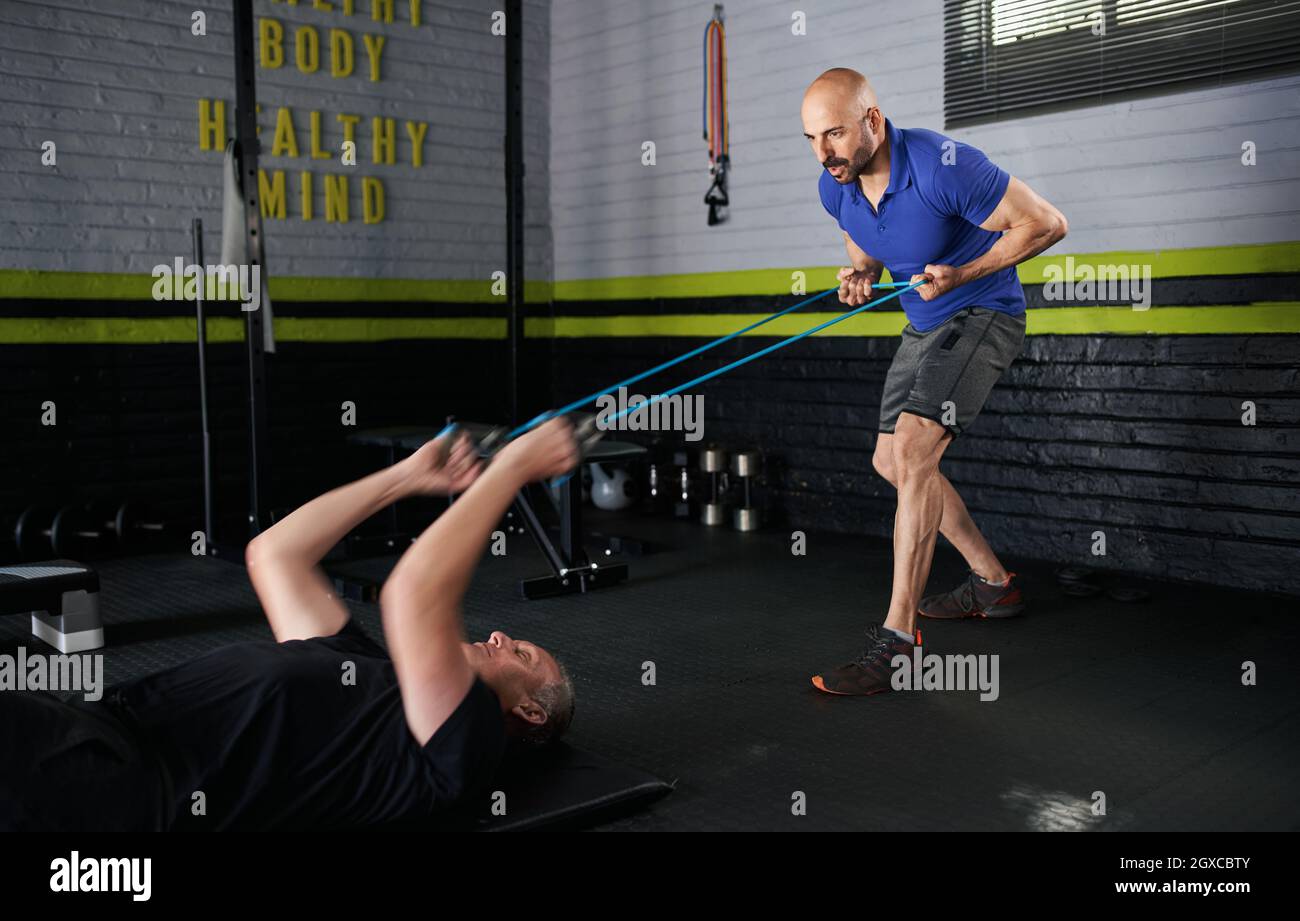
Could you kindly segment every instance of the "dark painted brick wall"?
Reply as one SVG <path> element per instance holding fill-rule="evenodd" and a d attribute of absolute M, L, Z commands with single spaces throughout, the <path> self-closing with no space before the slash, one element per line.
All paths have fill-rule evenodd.
<path fill-rule="evenodd" d="M 148 497 L 164 516 L 185 525 L 185 533 L 201 527 L 201 445 L 196 347 L 193 343 L 156 345 L 0 345 L 0 425 L 4 446 L 0 456 L 0 526 L 8 532 L 17 514 L 27 504 Z M 381 452 L 346 444 L 347 435 L 361 428 L 415 424 L 440 425 L 449 412 L 467 419 L 504 420 L 507 410 L 504 342 L 460 340 L 333 344 L 282 343 L 267 363 L 271 472 L 270 505 L 290 508 L 343 482 L 378 468 L 385 461 Z M 226 536 L 243 533 L 247 504 L 247 373 L 242 343 L 209 345 L 211 425 L 214 444 L 215 505 Z M 56 402 L 58 426 L 41 426 L 41 402 Z M 357 426 L 351 429 L 341 424 L 344 400 L 357 403 Z M 49 315 L 67 314 L 69 305 L 49 305 Z M 365 314 L 367 307 L 352 305 L 351 315 Z M 0 557 L 10 550 L 0 533 Z M 372 314 L 392 307 L 373 305 Z"/>
<path fill-rule="evenodd" d="M 1300 336 L 1029 336 L 1023 354 L 998 385 L 976 424 L 950 447 L 942 466 L 995 548 L 1017 555 L 1161 577 L 1300 594 Z M 766 456 L 766 499 L 774 526 L 890 536 L 895 506 L 893 489 L 871 469 L 881 387 L 897 338 L 813 338 L 705 384 L 705 441 L 758 448 Z M 573 340 L 556 343 L 557 400 L 587 392 L 701 344 L 693 339 Z M 749 338 L 727 345 L 635 386 L 643 394 L 658 392 L 774 341 Z M 1257 425 L 1243 427 L 1241 403 L 1249 399 L 1257 405 Z M 1107 557 L 1092 556 L 1092 532 L 1106 532 Z"/>
<path fill-rule="evenodd" d="M 995 547 L 1016 554 L 1164 577 L 1300 594 L 1300 336 L 1032 336 L 974 426 L 950 448 L 943 466 Z M 0 346 L 0 432 L 0 521 L 7 526 L 26 503 L 148 496 L 169 518 L 199 526 L 201 472 L 195 346 Z M 761 449 L 767 462 L 763 498 L 773 527 L 889 535 L 894 509 L 892 490 L 870 467 L 881 384 L 897 339 L 814 338 L 705 385 L 706 440 Z M 460 340 L 314 345 L 283 343 L 268 367 L 273 505 L 290 507 L 381 464 L 383 458 L 346 444 L 340 403 L 356 401 L 360 427 L 440 422 L 447 413 L 493 421 L 506 419 L 504 342 Z M 531 413 L 610 383 L 699 344 L 693 339 L 601 339 L 527 343 L 522 413 Z M 212 405 L 219 511 L 226 522 L 239 523 L 246 507 L 244 371 L 242 345 L 212 345 Z M 653 393 L 771 342 L 747 337 L 685 364 L 637 388 Z M 122 305 L 41 305 L 46 316 L 128 309 Z M 340 305 L 338 315 L 394 314 L 394 305 Z M 59 406 L 58 428 L 40 427 L 40 403 L 50 398 Z M 1089 553 L 1095 529 L 1107 533 L 1108 557 L 1098 560 Z M 1257 403 L 1258 425 L 1240 425 L 1243 400 Z M 609 305 L 564 305 L 563 313 L 604 312 Z M 643 309 L 681 312 L 679 302 L 665 302 Z"/>

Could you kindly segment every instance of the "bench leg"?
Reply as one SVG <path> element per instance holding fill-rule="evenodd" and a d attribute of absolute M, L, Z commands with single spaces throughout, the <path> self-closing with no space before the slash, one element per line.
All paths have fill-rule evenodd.
<path fill-rule="evenodd" d="M 31 611 L 33 636 L 53 646 L 63 653 L 77 653 L 104 647 L 104 640 L 98 593 L 78 590 L 63 593 L 61 612 L 56 614 L 46 611 Z"/>

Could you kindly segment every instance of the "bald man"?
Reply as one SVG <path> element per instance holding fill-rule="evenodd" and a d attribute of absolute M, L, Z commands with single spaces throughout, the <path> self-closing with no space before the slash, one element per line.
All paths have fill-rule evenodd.
<path fill-rule="evenodd" d="M 910 657 L 919 638 L 916 615 L 944 619 L 1007 617 L 1023 613 L 1025 603 L 1015 574 L 1007 571 L 972 520 L 959 494 L 937 467 L 950 442 L 974 422 L 995 383 L 1022 350 L 1026 305 L 1015 267 L 1059 241 L 1067 234 L 1066 217 L 1029 187 L 992 163 L 980 150 L 924 129 L 900 129 L 884 116 L 867 78 L 855 71 L 837 67 L 822 74 L 806 91 L 801 112 L 805 135 L 824 171 L 818 180 L 821 202 L 842 230 L 851 266 L 840 269 L 840 302 L 853 307 L 869 302 L 886 266 L 893 279 L 926 282 L 898 298 L 908 320 L 884 384 L 873 466 L 897 491 L 892 594 L 883 626 L 869 625 L 866 648 L 858 660 L 812 677 L 815 687 L 831 694 L 868 695 L 890 690 L 891 662 L 895 654 Z M 949 593 L 922 598 L 939 532 L 962 554 L 971 569 L 966 579 Z"/>

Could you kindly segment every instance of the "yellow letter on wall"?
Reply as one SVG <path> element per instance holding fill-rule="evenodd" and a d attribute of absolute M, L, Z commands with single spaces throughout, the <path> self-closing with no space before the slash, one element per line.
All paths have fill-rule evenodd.
<path fill-rule="evenodd" d="M 280 107 L 277 114 L 276 131 L 271 153 L 272 157 L 282 155 L 282 151 L 287 151 L 287 156 L 298 157 L 299 152 L 290 111 L 287 107 Z"/>
<path fill-rule="evenodd" d="M 337 29 L 330 29 L 331 77 L 342 78 L 352 75 L 354 67 L 354 43 L 348 31 Z"/>
<path fill-rule="evenodd" d="M 285 219 L 286 215 L 285 180 L 284 172 L 276 169 L 271 175 L 271 180 L 268 184 L 266 171 L 259 169 L 258 183 L 262 218 L 272 218 Z"/>
<path fill-rule="evenodd" d="M 199 138 L 201 150 L 219 150 L 224 151 L 226 145 L 224 99 L 210 100 L 202 97 L 199 101 Z"/>
<path fill-rule="evenodd" d="M 332 175 L 328 174 L 324 176 L 325 192 L 325 221 L 330 222 L 338 222 L 345 223 L 349 221 L 348 204 L 348 177 L 344 175 Z"/>
<path fill-rule="evenodd" d="M 262 18 L 259 22 L 259 38 L 260 60 L 261 68 L 274 69 L 281 67 L 284 59 L 283 44 L 284 28 L 276 19 Z"/>
<path fill-rule="evenodd" d="M 369 59 L 369 81 L 374 82 L 380 81 L 380 57 L 385 44 L 385 37 L 380 35 L 363 34 L 363 41 L 367 50 Z"/>
<path fill-rule="evenodd" d="M 355 141 L 355 127 L 360 120 L 360 116 L 343 113 L 338 113 L 335 119 L 344 125 L 344 141 Z"/>
<path fill-rule="evenodd" d="M 364 223 L 369 224 L 381 222 L 384 218 L 384 188 L 381 180 L 374 177 L 363 177 L 363 207 Z"/>
<path fill-rule="evenodd" d="M 411 165 L 417 168 L 422 166 L 423 160 L 422 150 L 423 142 L 429 124 L 422 122 L 414 122 L 407 120 L 405 124 L 406 131 L 412 143 Z"/>
<path fill-rule="evenodd" d="M 313 110 L 309 113 L 310 129 L 310 158 L 315 159 L 329 159 L 331 154 L 321 149 L 321 115 L 319 111 Z"/>
<path fill-rule="evenodd" d="M 300 172 L 301 182 L 301 206 L 303 220 L 308 221 L 313 220 L 312 203 L 312 174 L 307 171 Z"/>
<path fill-rule="evenodd" d="M 301 26 L 295 30 L 295 46 L 296 64 L 299 71 L 305 74 L 315 73 L 319 68 L 319 34 L 313 26 Z"/>
<path fill-rule="evenodd" d="M 393 0 L 372 0 L 372 20 L 377 22 L 382 21 L 388 23 L 394 22 L 393 4 Z"/>
<path fill-rule="evenodd" d="M 390 117 L 384 118 L 376 116 L 372 118 L 372 163 L 391 165 L 395 163 L 395 146 L 396 140 L 395 119 Z"/>

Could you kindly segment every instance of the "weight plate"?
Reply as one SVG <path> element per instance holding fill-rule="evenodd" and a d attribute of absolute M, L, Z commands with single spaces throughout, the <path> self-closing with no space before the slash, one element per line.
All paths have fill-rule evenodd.
<path fill-rule="evenodd" d="M 49 537 L 55 515 L 55 511 L 45 506 L 33 505 L 26 508 L 19 517 L 15 529 L 15 538 L 21 560 L 34 560 L 48 558 L 50 553 Z"/>

